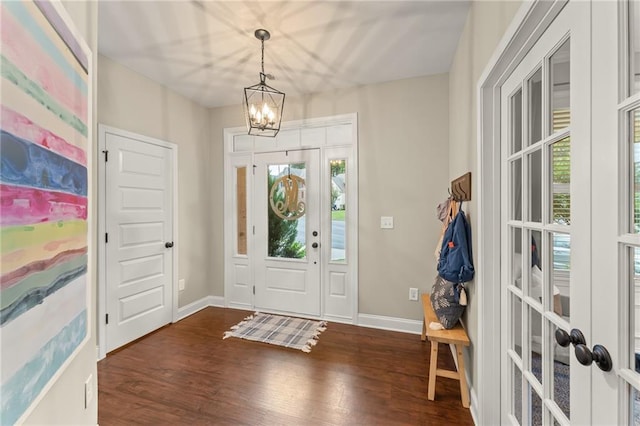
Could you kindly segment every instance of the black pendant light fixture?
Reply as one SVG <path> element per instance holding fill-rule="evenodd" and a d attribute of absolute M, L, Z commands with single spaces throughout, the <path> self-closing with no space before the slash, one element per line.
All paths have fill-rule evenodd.
<path fill-rule="evenodd" d="M 249 135 L 275 137 L 280 130 L 285 94 L 266 84 L 265 79 L 274 80 L 273 75 L 264 73 L 264 42 L 270 39 L 270 33 L 264 29 L 257 29 L 254 34 L 256 38 L 261 41 L 261 62 L 260 83 L 244 88 L 244 101 L 245 117 Z"/>

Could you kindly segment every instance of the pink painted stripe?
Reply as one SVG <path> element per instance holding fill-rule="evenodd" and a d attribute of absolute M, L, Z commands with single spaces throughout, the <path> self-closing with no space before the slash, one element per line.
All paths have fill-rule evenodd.
<path fill-rule="evenodd" d="M 23 225 L 74 219 L 87 219 L 87 198 L 65 193 L 40 190 L 35 188 L 0 185 L 0 226 Z"/>
<path fill-rule="evenodd" d="M 86 153 L 83 149 L 68 142 L 47 130 L 40 127 L 24 116 L 4 106 L 1 106 L 0 113 L 0 128 L 15 136 L 43 146 L 71 160 L 84 166 L 87 165 Z"/>
<path fill-rule="evenodd" d="M 28 78 L 37 83 L 63 105 L 80 118 L 82 122 L 87 122 L 87 98 L 82 93 L 52 60 L 42 48 L 18 22 L 13 18 L 12 13 L 0 13 L 0 30 L 2 46 L 2 54 L 23 72 Z"/>

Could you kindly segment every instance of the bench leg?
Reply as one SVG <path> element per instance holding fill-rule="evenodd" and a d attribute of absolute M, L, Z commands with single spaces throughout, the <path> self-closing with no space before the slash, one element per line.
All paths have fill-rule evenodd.
<path fill-rule="evenodd" d="M 439 344 L 435 340 L 430 342 L 431 346 L 430 365 L 428 388 L 428 399 L 434 402 L 435 398 L 435 391 L 437 372 L 438 345 Z"/>
<path fill-rule="evenodd" d="M 422 331 L 421 338 L 422 341 L 426 341 L 426 321 L 423 317 Z"/>
<path fill-rule="evenodd" d="M 468 386 L 467 386 L 465 369 L 464 364 L 464 358 L 462 350 L 462 345 L 456 345 L 457 358 L 458 362 L 458 371 L 460 386 L 462 404 L 464 408 L 469 408 L 470 404 Z"/>

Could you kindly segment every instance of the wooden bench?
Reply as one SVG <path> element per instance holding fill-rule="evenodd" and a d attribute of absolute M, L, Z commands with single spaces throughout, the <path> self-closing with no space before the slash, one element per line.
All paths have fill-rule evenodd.
<path fill-rule="evenodd" d="M 463 407 L 469 408 L 469 393 L 466 379 L 463 354 L 462 350 L 463 346 L 469 346 L 470 342 L 467 334 L 460 322 L 452 329 L 434 330 L 428 327 L 431 322 L 439 322 L 432 307 L 429 294 L 422 294 L 422 302 L 424 314 L 422 334 L 421 338 L 423 342 L 427 337 L 431 344 L 431 352 L 428 385 L 428 399 L 432 401 L 435 400 L 436 377 L 440 376 L 458 380 L 460 384 L 461 399 Z M 437 367 L 438 350 L 438 343 L 452 344 L 455 345 L 457 357 L 457 371 L 451 370 L 441 369 Z"/>

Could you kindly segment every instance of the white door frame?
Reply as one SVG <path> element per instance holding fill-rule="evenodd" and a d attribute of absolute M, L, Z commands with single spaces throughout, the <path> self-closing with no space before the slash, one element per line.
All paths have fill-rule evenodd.
<path fill-rule="evenodd" d="M 357 113 L 284 122 L 276 138 L 248 136 L 246 127 L 224 128 L 224 139 L 224 292 L 225 306 L 240 309 L 253 309 L 253 298 L 250 294 L 250 286 L 254 283 L 253 265 L 253 238 L 248 238 L 248 255 L 238 255 L 235 251 L 235 192 L 233 170 L 236 166 L 252 168 L 255 153 L 259 153 L 314 148 L 320 148 L 320 173 L 324 176 L 330 172 L 328 160 L 343 158 L 347 160 L 349 190 L 347 194 L 347 201 L 349 220 L 347 226 L 347 263 L 343 265 L 321 258 L 321 318 L 336 322 L 357 324 L 358 318 L 358 128 Z M 253 179 L 247 179 L 247 228 L 248 234 L 253 224 L 252 201 Z M 321 247 L 330 247 L 329 234 L 323 231 L 331 226 L 330 219 L 320 216 Z M 321 187 L 321 205 L 330 205 L 330 192 Z M 238 286 L 235 278 L 240 273 L 246 285 Z M 232 300 L 231 294 L 239 295 L 238 300 Z"/>
<path fill-rule="evenodd" d="M 142 141 L 169 149 L 171 152 L 174 172 L 178 170 L 178 148 L 176 144 L 142 135 L 105 125 L 98 124 L 98 148 L 99 152 L 98 171 L 98 281 L 97 315 L 98 349 L 98 361 L 106 356 L 106 324 L 105 317 L 107 310 L 106 289 L 107 285 L 106 274 L 106 244 L 105 240 L 106 228 L 106 164 L 105 160 L 106 142 L 106 134 L 112 134 Z M 172 322 L 176 322 L 178 318 L 178 263 L 180 246 L 179 242 L 178 225 L 178 173 L 173 173 L 173 197 L 172 212 L 173 222 L 172 227 L 174 246 L 172 250 L 172 267 L 173 271 L 172 278 Z"/>
<path fill-rule="evenodd" d="M 500 215 L 495 213 L 501 211 L 501 169 L 500 87 L 523 57 L 566 4 L 567 0 L 551 2 L 537 0 L 532 2 L 525 2 L 518 11 L 497 47 L 479 79 L 477 87 L 477 104 L 478 200 L 478 264 L 476 278 L 479 310 L 478 319 L 478 349 L 476 353 L 477 383 L 474 383 L 475 402 L 472 406 L 472 414 L 477 424 L 500 424 L 501 419 L 500 394 L 500 374 L 494 374 L 501 370 L 500 346 L 501 342 L 501 288 L 500 284 L 501 232 Z"/>

